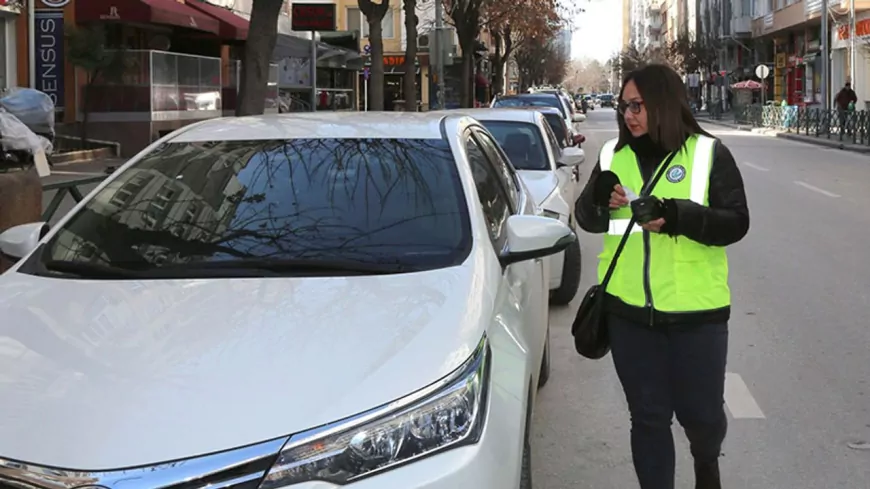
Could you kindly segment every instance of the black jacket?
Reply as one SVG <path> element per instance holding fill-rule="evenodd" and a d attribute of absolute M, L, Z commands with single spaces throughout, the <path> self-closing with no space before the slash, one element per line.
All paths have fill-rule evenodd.
<path fill-rule="evenodd" d="M 726 146 L 717 140 L 715 145 L 709 185 L 709 208 L 686 199 L 664 199 L 665 223 L 661 231 L 671 236 L 682 236 L 708 246 L 727 246 L 738 242 L 747 234 L 749 227 L 749 212 L 742 177 L 733 156 Z M 608 294 L 604 305 L 608 312 L 642 324 L 649 324 L 652 316 L 652 326 L 670 326 L 702 324 L 727 321 L 730 317 L 730 307 L 709 311 L 685 313 L 669 313 L 631 306 Z M 593 169 L 588 182 L 575 206 L 575 215 L 581 228 L 590 233 L 605 233 L 609 226 L 610 214 L 607 201 L 602 197 L 609 194 L 608 189 L 597 188 L 600 162 Z M 655 169 L 664 159 L 666 153 L 659 150 L 646 138 L 640 138 L 629 144 L 638 158 L 645 183 L 652 177 Z M 601 196 L 596 202 L 596 195 Z"/>

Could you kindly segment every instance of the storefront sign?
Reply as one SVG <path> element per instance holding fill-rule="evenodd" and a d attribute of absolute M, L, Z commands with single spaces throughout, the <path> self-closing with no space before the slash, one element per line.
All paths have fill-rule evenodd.
<path fill-rule="evenodd" d="M 861 38 L 870 35 L 870 19 L 863 19 L 855 23 L 855 32 L 857 37 Z M 839 40 L 846 40 L 850 38 L 850 25 L 846 24 L 838 27 L 837 32 L 837 36 Z"/>
<path fill-rule="evenodd" d="M 36 78 L 35 88 L 49 95 L 55 104 L 57 109 L 62 109 L 64 105 L 64 25 L 63 12 L 38 10 L 35 14 L 35 32 Z"/>
<path fill-rule="evenodd" d="M 326 4 L 292 3 L 291 21 L 292 31 L 336 31 L 336 5 L 332 3 Z"/>
<path fill-rule="evenodd" d="M 395 55 L 391 56 L 384 56 L 383 58 L 385 67 L 403 66 L 405 62 L 405 56 L 401 55 Z"/>

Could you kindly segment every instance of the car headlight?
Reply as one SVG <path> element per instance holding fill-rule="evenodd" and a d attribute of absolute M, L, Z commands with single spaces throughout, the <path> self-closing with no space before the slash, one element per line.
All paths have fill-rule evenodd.
<path fill-rule="evenodd" d="M 292 436 L 282 449 L 276 461 L 261 484 L 260 489 L 270 489 L 310 481 L 324 481 L 336 484 L 345 484 L 444 450 L 479 442 L 485 420 L 490 350 L 485 336 L 471 357 L 461 366 L 445 378 L 407 397 L 346 420 Z"/>

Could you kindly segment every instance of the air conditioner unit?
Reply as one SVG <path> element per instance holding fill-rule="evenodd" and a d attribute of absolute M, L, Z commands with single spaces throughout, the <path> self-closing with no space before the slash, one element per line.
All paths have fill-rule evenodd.
<path fill-rule="evenodd" d="M 421 34 L 417 36 L 417 48 L 420 50 L 430 50 L 430 34 Z"/>

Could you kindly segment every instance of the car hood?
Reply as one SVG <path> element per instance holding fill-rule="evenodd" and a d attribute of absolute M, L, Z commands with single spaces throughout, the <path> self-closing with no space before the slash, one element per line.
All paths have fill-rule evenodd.
<path fill-rule="evenodd" d="M 549 195 L 557 188 L 559 181 L 554 172 L 543 170 L 518 170 L 518 174 L 531 194 L 536 205 L 540 206 Z"/>
<path fill-rule="evenodd" d="M 473 352 L 483 332 L 483 284 L 474 278 L 472 259 L 462 266 L 419 273 L 358 277 L 117 281 L 55 279 L 10 272 L 0 278 L 0 457 L 57 467 L 90 470 L 116 469 L 202 455 L 287 435 L 350 416 L 404 396 L 448 374 Z"/>

